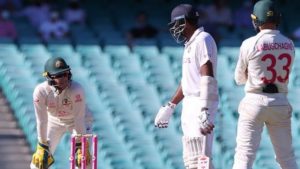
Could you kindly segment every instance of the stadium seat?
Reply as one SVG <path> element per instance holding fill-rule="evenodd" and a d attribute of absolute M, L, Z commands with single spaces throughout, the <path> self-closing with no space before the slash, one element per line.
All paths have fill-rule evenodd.
<path fill-rule="evenodd" d="M 240 38 L 238 37 L 230 37 L 232 38 L 227 38 L 221 39 L 218 45 L 221 46 L 226 46 L 231 47 L 240 46 L 242 42 Z"/>
<path fill-rule="evenodd" d="M 68 43 L 64 43 L 66 44 L 49 44 L 47 47 L 48 50 L 52 55 L 57 56 L 62 56 L 62 55 L 66 56 L 71 57 L 74 52 L 75 54 L 75 51 L 73 47 Z"/>
<path fill-rule="evenodd" d="M 21 36 L 20 36 L 17 41 L 19 44 L 38 44 L 42 43 L 42 39 L 36 35 L 32 35 L 28 36 L 29 35 L 23 36 L 25 35 Z"/>
<path fill-rule="evenodd" d="M 235 85 L 233 73 L 232 73 L 229 62 L 228 57 L 225 56 L 227 55 L 220 55 L 222 54 L 218 55 L 218 59 L 217 66 L 218 64 L 217 71 L 217 78 L 218 82 L 221 87 L 222 88 L 229 89 L 233 86 Z"/>
<path fill-rule="evenodd" d="M 183 59 L 181 59 L 183 55 L 183 52 L 184 48 L 180 46 L 169 46 L 165 45 L 161 47 L 161 49 L 162 53 L 166 54 L 175 59 L 176 60 L 180 61 Z"/>
<path fill-rule="evenodd" d="M 12 38 L 6 37 L 0 37 L 0 44 L 9 44 L 14 43 L 14 40 Z"/>
<path fill-rule="evenodd" d="M 122 32 L 115 30 L 105 30 L 107 31 L 102 30 L 98 32 L 97 31 L 98 37 L 98 38 L 100 42 L 103 46 L 110 45 L 126 45 L 126 40 L 123 34 L 122 33 Z"/>
<path fill-rule="evenodd" d="M 178 44 L 175 40 L 170 33 L 171 32 L 161 32 L 163 33 L 159 33 L 157 39 L 158 39 L 158 43 L 159 45 L 162 49 L 166 47 L 176 48 L 179 47 L 177 48 L 182 48 L 184 47 L 180 45 L 182 44 Z"/>
<path fill-rule="evenodd" d="M 228 58 L 229 62 L 229 63 L 231 70 L 234 70 L 236 64 L 239 56 L 239 47 L 226 46 L 222 46 L 221 48 L 220 46 L 219 53 L 219 54 L 224 55 Z"/>
<path fill-rule="evenodd" d="M 112 55 L 129 55 L 131 52 L 129 48 L 126 44 L 122 43 L 124 44 L 111 44 L 109 43 L 105 45 L 103 51 L 104 49 L 104 52 L 109 54 Z"/>
<path fill-rule="evenodd" d="M 19 19 L 14 18 L 19 36 L 17 40 L 0 38 L 0 85 L 8 99 L 20 126 L 23 130 L 31 149 L 35 149 L 37 142 L 36 124 L 32 102 L 32 93 L 36 83 L 45 80 L 41 75 L 43 71 L 43 66 L 47 59 L 54 56 L 62 56 L 71 67 L 74 81 L 78 81 L 84 87 L 88 109 L 92 112 L 94 120 L 93 131 L 99 136 L 98 157 L 98 169 L 183 169 L 182 150 L 181 112 L 182 104 L 177 106 L 168 128 L 160 129 L 154 127 L 153 122 L 160 106 L 168 102 L 175 92 L 181 79 L 182 57 L 184 48 L 184 44 L 177 44 L 168 31 L 169 13 L 176 4 L 173 2 L 163 3 L 159 0 L 151 0 L 151 4 L 147 1 L 132 2 L 122 1 L 115 3 L 108 1 L 99 1 L 91 3 L 81 3 L 86 9 L 88 20 L 88 26 L 74 25 L 70 27 L 71 35 L 68 39 L 52 40 L 47 43 L 43 43 L 35 30 L 25 18 Z M 220 94 L 219 112 L 216 116 L 216 122 L 213 153 L 213 160 L 216 169 L 224 169 L 231 168 L 233 161 L 238 113 L 237 112 L 238 105 L 244 95 L 243 87 L 239 87 L 235 85 L 233 73 L 238 57 L 241 40 L 239 36 L 247 37 L 254 33 L 248 30 L 238 29 L 231 34 L 223 30 L 223 34 L 226 39 L 221 40 L 219 44 L 217 77 Z M 137 9 L 144 9 L 149 10 L 149 21 L 163 31 L 155 39 L 142 39 L 134 41 L 132 48 L 129 48 L 125 34 L 134 23 L 134 12 L 138 12 Z M 300 110 L 297 87 L 300 86 L 300 75 L 299 58 L 295 57 L 293 68 L 289 79 L 291 91 L 288 96 L 293 107 L 292 122 L 292 131 L 297 162 L 300 161 L 300 149 L 297 143 L 300 136 Z M 274 160 L 272 148 L 268 139 L 262 139 L 261 143 L 253 169 L 275 169 L 279 168 Z M 70 134 L 62 140 L 55 155 L 56 159 L 53 169 L 63 169 L 69 166 Z M 166 10 L 157 11 L 157 5 Z M 296 55 L 300 52 L 296 42 Z M 187 3 L 195 3 L 191 0 L 188 0 Z M 264 131 L 263 136 L 269 137 Z M 231 4 L 238 4 L 236 0 Z"/>
<path fill-rule="evenodd" d="M 84 45 L 80 44 L 78 45 L 77 45 L 75 50 L 80 54 L 84 56 L 85 55 L 99 55 L 104 54 L 101 52 L 103 52 L 100 46 L 98 45 Z"/>
<path fill-rule="evenodd" d="M 58 39 L 48 39 L 46 43 L 48 44 L 46 45 L 58 45 L 71 44 L 72 42 L 72 40 L 70 38 L 66 37 Z"/>
<path fill-rule="evenodd" d="M 160 53 L 158 47 L 155 45 L 148 46 L 140 45 L 136 45 L 132 47 L 133 52 L 140 55 L 144 57 L 154 57 L 159 55 Z"/>
<path fill-rule="evenodd" d="M 0 44 L 1 55 L 13 54 L 17 54 L 19 53 L 18 49 L 16 45 L 12 43 L 7 43 L 5 44 Z"/>
<path fill-rule="evenodd" d="M 28 56 L 35 55 L 41 55 L 38 57 L 44 57 L 44 54 L 48 54 L 49 53 L 46 47 L 42 44 L 41 43 L 35 44 L 22 43 L 21 45 L 20 43 L 20 51 L 26 55 L 30 55 Z"/>
<path fill-rule="evenodd" d="M 113 58 L 112 56 L 113 62 L 112 66 L 122 72 L 133 73 L 137 72 L 141 72 L 142 71 L 141 64 L 139 58 L 139 56 L 134 54 L 130 54 L 128 55 L 114 55 Z"/>

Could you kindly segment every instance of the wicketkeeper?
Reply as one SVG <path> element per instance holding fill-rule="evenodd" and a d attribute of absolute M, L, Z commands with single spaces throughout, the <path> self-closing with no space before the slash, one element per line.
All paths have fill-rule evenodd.
<path fill-rule="evenodd" d="M 52 155 L 54 152 L 61 138 L 67 131 L 76 134 L 86 134 L 87 131 L 91 129 L 92 118 L 90 113 L 88 113 L 85 102 L 84 90 L 80 84 L 71 80 L 72 75 L 70 67 L 67 64 L 64 59 L 57 57 L 49 58 L 45 64 L 43 76 L 46 78 L 46 81 L 39 84 L 36 87 L 33 94 L 33 100 L 35 112 L 37 127 L 38 143 L 36 151 L 33 155 L 30 167 L 32 169 L 48 169 L 55 161 Z M 80 140 L 78 138 L 76 146 L 76 166 L 81 166 L 82 153 Z M 87 154 L 87 163 L 90 164 L 91 157 L 89 151 Z M 88 165 L 89 168 L 91 165 Z"/>

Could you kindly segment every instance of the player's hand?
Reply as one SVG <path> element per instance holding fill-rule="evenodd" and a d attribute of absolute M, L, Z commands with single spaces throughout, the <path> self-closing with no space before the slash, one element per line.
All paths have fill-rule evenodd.
<path fill-rule="evenodd" d="M 199 112 L 198 118 L 200 125 L 200 130 L 203 135 L 205 135 L 209 134 L 213 131 L 214 127 L 214 125 L 210 120 L 210 114 L 207 108 L 202 108 L 200 114 Z"/>
<path fill-rule="evenodd" d="M 49 150 L 49 146 L 45 144 L 39 143 L 38 143 L 36 152 L 33 154 L 32 159 L 32 164 L 34 165 L 39 169 L 47 169 L 54 163 L 54 159 L 52 155 Z"/>
<path fill-rule="evenodd" d="M 75 154 L 76 160 L 76 165 L 77 167 L 81 167 L 81 166 L 83 155 L 81 144 L 82 143 L 77 143 L 76 146 L 76 156 Z M 89 165 L 91 161 L 91 155 L 89 149 L 89 144 L 87 141 L 86 151 L 87 149 L 86 154 L 86 164 Z"/>
<path fill-rule="evenodd" d="M 155 127 L 162 128 L 167 128 L 169 123 L 170 118 L 172 115 L 176 106 L 177 105 L 169 102 L 167 105 L 160 107 L 159 111 L 156 116 L 155 121 Z"/>

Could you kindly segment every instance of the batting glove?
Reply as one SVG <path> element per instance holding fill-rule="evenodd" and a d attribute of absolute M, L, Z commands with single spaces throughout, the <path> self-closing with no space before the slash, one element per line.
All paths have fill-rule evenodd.
<path fill-rule="evenodd" d="M 170 118 L 172 115 L 176 106 L 176 104 L 169 102 L 167 105 L 163 106 L 159 109 L 159 111 L 156 116 L 155 121 L 155 127 L 162 128 L 167 128 L 169 123 Z"/>
<path fill-rule="evenodd" d="M 49 150 L 49 146 L 45 144 L 41 143 L 38 143 L 36 152 L 33 154 L 32 159 L 32 164 L 36 166 L 39 169 L 47 169 L 54 163 L 54 159 L 52 155 Z"/>
<path fill-rule="evenodd" d="M 210 120 L 210 114 L 208 110 L 208 108 L 202 108 L 200 114 L 199 112 L 198 118 L 200 125 L 200 130 L 203 135 L 205 135 L 209 134 L 213 131 L 214 127 L 214 125 Z"/>

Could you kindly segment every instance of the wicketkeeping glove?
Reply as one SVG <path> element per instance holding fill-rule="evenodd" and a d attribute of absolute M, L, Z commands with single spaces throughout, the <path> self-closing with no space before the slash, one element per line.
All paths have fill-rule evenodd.
<path fill-rule="evenodd" d="M 167 128 L 169 123 L 170 118 L 172 115 L 176 106 L 176 104 L 169 102 L 167 105 L 163 106 L 159 109 L 159 111 L 156 116 L 155 121 L 155 127 L 162 128 Z"/>
<path fill-rule="evenodd" d="M 82 150 L 81 143 L 76 143 L 76 153 L 75 151 L 76 155 L 75 154 L 76 158 L 76 165 L 77 167 L 81 167 L 82 157 L 83 159 L 83 154 Z M 91 155 L 89 149 L 89 144 L 87 141 L 86 154 L 86 164 L 89 165 L 91 161 Z"/>
<path fill-rule="evenodd" d="M 205 135 L 209 134 L 213 131 L 214 125 L 210 120 L 210 114 L 208 110 L 208 108 L 202 108 L 200 113 L 198 114 L 198 118 L 200 125 L 200 130 L 203 135 Z"/>
<path fill-rule="evenodd" d="M 32 164 L 33 164 L 39 169 L 47 169 L 54 163 L 54 159 L 52 155 L 49 150 L 49 146 L 41 143 L 38 143 L 36 152 L 33 154 L 32 159 Z"/>

